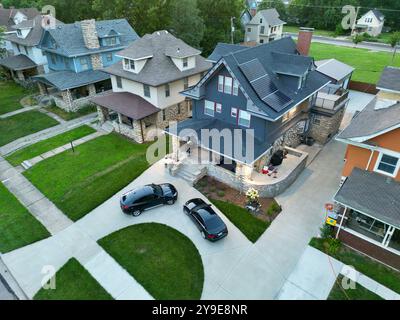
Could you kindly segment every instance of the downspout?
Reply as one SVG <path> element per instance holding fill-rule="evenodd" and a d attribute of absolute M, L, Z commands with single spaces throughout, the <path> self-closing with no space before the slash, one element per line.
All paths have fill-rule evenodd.
<path fill-rule="evenodd" d="M 374 149 L 369 150 L 371 151 L 370 157 L 366 168 L 365 170 L 368 171 L 371 163 L 372 161 L 373 156 L 375 151 Z"/>

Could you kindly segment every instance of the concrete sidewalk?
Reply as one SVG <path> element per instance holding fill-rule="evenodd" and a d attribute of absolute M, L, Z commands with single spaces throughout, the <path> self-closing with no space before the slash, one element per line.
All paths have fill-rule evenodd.
<path fill-rule="evenodd" d="M 11 153 L 40 141 L 44 140 L 65 132 L 82 125 L 90 123 L 97 119 L 97 114 L 90 114 L 55 126 L 35 133 L 18 139 L 4 146 L 0 147 L 0 156 L 6 156 Z"/>
<path fill-rule="evenodd" d="M 1 157 L 0 158 L 0 180 L 7 188 L 28 210 L 51 234 L 55 234 L 74 223 L 66 216 L 27 179 L 14 167 Z"/>
<path fill-rule="evenodd" d="M 341 274 L 351 279 L 370 291 L 387 300 L 400 300 L 400 295 L 359 272 L 349 272 L 349 267 L 345 265 L 341 262 L 312 247 L 308 246 L 305 250 L 295 269 L 287 280 L 285 284 L 282 288 L 278 296 L 278 300 L 326 300 L 332 289 L 338 276 Z"/>
<path fill-rule="evenodd" d="M 40 109 L 41 107 L 37 105 L 38 106 L 30 106 L 24 107 L 8 113 L 2 114 L 0 115 L 0 119 L 3 119 L 14 116 L 15 115 L 29 111 Z"/>

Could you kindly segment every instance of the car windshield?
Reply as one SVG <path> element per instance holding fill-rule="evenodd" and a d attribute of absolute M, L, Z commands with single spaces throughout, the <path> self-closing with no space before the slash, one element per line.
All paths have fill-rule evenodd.
<path fill-rule="evenodd" d="M 162 196 L 163 194 L 162 188 L 158 185 L 152 185 L 153 190 L 155 195 Z"/>

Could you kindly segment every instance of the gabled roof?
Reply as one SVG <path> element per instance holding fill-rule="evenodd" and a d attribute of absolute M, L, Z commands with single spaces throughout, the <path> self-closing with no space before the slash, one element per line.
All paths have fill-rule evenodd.
<path fill-rule="evenodd" d="M 270 8 L 272 9 L 267 9 L 259 11 L 256 15 L 250 22 L 249 24 L 256 24 L 258 25 L 260 21 L 257 18 L 259 14 L 263 17 L 270 26 L 275 26 L 287 23 L 283 21 L 278 17 L 280 16 L 278 12 L 275 8 Z"/>
<path fill-rule="evenodd" d="M 16 71 L 29 69 L 33 68 L 37 66 L 38 65 L 27 56 L 23 54 L 21 54 L 14 56 L 10 56 L 0 60 L 0 65 L 12 70 Z"/>
<path fill-rule="evenodd" d="M 378 20 L 382 22 L 384 20 L 384 16 L 381 11 L 377 10 L 378 9 L 374 9 L 372 10 L 371 10 L 374 15 L 375 15 Z"/>
<path fill-rule="evenodd" d="M 22 38 L 18 37 L 15 33 L 11 34 L 6 37 L 9 41 L 20 44 L 26 46 L 35 46 L 39 45 L 41 39 L 44 32 L 44 30 L 42 26 L 42 22 L 43 16 L 39 15 L 34 18 L 35 19 L 29 20 L 23 21 L 23 22 L 12 27 L 15 29 L 32 28 L 26 38 Z M 63 23 L 57 20 L 56 23 L 58 25 Z"/>
<path fill-rule="evenodd" d="M 109 75 L 99 70 L 90 70 L 78 73 L 71 71 L 58 71 L 40 75 L 32 77 L 35 80 L 47 84 L 56 88 L 61 91 L 75 88 L 94 83 L 109 79 L 110 77 Z"/>
<path fill-rule="evenodd" d="M 8 9 L 0 8 L 0 26 L 5 26 L 7 31 L 12 31 L 12 26 L 15 25 L 14 21 L 13 19 L 18 12 L 20 12 L 26 16 L 28 20 L 32 20 L 35 16 L 40 15 L 40 12 L 35 8 L 26 8 L 12 9 Z"/>
<path fill-rule="evenodd" d="M 240 88 L 254 105 L 249 110 L 256 114 L 269 120 L 274 121 L 278 119 L 289 110 L 303 101 L 330 82 L 328 78 L 315 70 L 312 58 L 308 57 L 299 56 L 295 43 L 291 37 L 287 37 L 265 44 L 231 53 L 224 55 L 211 71 L 203 78 L 198 85 L 192 88 L 190 92 L 183 93 L 194 98 L 195 94 L 191 94 L 204 84 L 223 65 L 228 69 L 240 84 Z M 262 65 L 271 81 L 276 88 L 290 99 L 291 102 L 278 111 L 262 100 L 252 84 L 245 75 L 242 70 L 242 66 L 250 61 L 254 61 Z M 302 87 L 298 89 L 299 78 L 296 76 L 283 75 L 276 72 L 275 61 L 278 61 L 278 69 L 280 65 L 285 71 L 302 74 L 304 70 L 308 70 L 306 79 Z"/>
<path fill-rule="evenodd" d="M 339 134 L 337 138 L 340 139 L 352 140 L 358 142 L 363 142 L 400 127 L 400 103 L 393 101 L 385 106 L 382 101 L 375 98 L 351 121 L 350 125 Z"/>
<path fill-rule="evenodd" d="M 219 61 L 217 60 L 220 60 L 222 56 L 235 52 L 246 49 L 249 47 L 245 46 L 234 44 L 218 43 L 217 45 L 211 54 L 206 60 L 215 63 Z"/>
<path fill-rule="evenodd" d="M 58 26 L 54 29 L 47 30 L 45 34 L 49 34 L 53 38 L 57 45 L 57 49 L 46 48 L 48 47 L 42 47 L 42 49 L 60 54 L 66 56 L 75 56 L 93 53 L 105 50 L 115 49 L 114 50 L 122 49 L 130 44 L 139 38 L 137 34 L 129 24 L 126 19 L 118 19 L 114 20 L 96 21 L 96 30 L 99 37 L 103 36 L 111 30 L 117 32 L 120 36 L 121 43 L 111 47 L 101 47 L 98 49 L 88 49 L 85 45 L 80 22 L 76 22 L 71 24 L 63 24 Z"/>
<path fill-rule="evenodd" d="M 336 201 L 353 209 L 396 227 L 400 229 L 400 183 L 389 177 L 373 172 L 362 170 L 355 167 L 350 175 L 341 187 L 334 199 Z"/>
<path fill-rule="evenodd" d="M 342 62 L 335 59 L 327 59 L 329 60 L 324 60 L 316 61 L 315 63 L 317 67 L 317 71 L 337 81 L 340 81 L 349 76 L 349 75 L 356 69 Z"/>
<path fill-rule="evenodd" d="M 384 68 L 376 88 L 380 89 L 394 91 L 400 92 L 400 68 L 392 67 L 393 66 L 389 66 Z"/>
<path fill-rule="evenodd" d="M 183 50 L 187 53 L 198 53 L 195 57 L 196 64 L 194 68 L 183 71 L 180 71 L 168 54 L 175 52 L 175 48 L 182 45 L 183 41 L 179 40 L 169 33 L 165 31 L 159 31 L 150 35 L 146 35 L 141 39 L 135 42 L 126 49 L 118 53 L 118 55 L 132 59 L 139 59 L 147 57 L 148 59 L 142 70 L 138 74 L 123 70 L 122 61 L 105 68 L 105 72 L 125 78 L 134 81 L 156 87 L 174 81 L 190 76 L 204 72 L 210 69 L 212 65 L 203 58 L 198 50 L 192 48 L 185 44 L 185 47 L 190 47 Z"/>

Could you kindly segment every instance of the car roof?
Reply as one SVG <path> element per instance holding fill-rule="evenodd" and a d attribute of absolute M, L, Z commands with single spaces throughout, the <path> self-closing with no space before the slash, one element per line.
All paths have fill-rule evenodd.
<path fill-rule="evenodd" d="M 126 197 L 131 200 L 136 200 L 145 196 L 146 196 L 150 195 L 154 193 L 153 187 L 149 185 L 139 188 L 135 189 L 125 194 Z"/>

